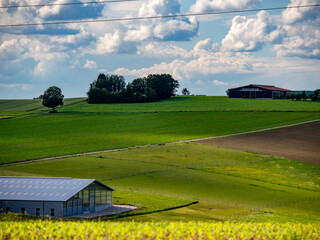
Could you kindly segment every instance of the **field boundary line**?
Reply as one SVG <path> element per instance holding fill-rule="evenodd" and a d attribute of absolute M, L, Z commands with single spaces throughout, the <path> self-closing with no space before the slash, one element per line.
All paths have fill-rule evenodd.
<path fill-rule="evenodd" d="M 248 134 L 262 132 L 272 130 L 296 126 L 311 123 L 319 122 L 320 120 L 320 119 L 316 119 L 312 120 L 301 122 L 279 126 L 271 127 L 262 129 L 254 130 L 243 132 L 229 134 L 207 137 L 192 139 L 169 142 L 152 144 L 142 145 L 127 147 L 111 149 L 94 151 L 79 153 L 69 154 L 56 156 L 46 157 L 34 159 L 24 160 L 6 163 L 0 163 L 0 167 L 5 166 L 17 165 L 22 164 L 35 162 L 40 161 L 52 160 L 70 157 L 75 157 L 79 156 L 95 154 L 113 152 L 131 149 L 148 147 L 162 145 L 166 145 L 179 143 L 196 142 L 200 141 L 213 139 L 220 138 L 235 136 Z"/>

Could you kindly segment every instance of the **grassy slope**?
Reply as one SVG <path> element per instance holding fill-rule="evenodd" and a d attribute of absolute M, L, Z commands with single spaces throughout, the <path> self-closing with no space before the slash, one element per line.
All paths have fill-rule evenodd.
<path fill-rule="evenodd" d="M 136 204 L 140 201 L 141 207 L 146 207 L 145 211 L 164 208 L 181 204 L 188 201 L 199 200 L 200 203 L 186 208 L 148 215 L 132 217 L 129 219 L 142 220 L 159 220 L 163 219 L 178 220 L 210 220 L 232 218 L 239 215 L 247 215 L 251 216 L 252 210 L 257 209 L 270 208 L 284 219 L 288 220 L 287 211 L 304 219 L 319 220 L 319 204 L 308 208 L 301 205 L 297 210 L 295 204 L 300 204 L 302 196 L 309 202 L 315 202 L 311 197 L 316 197 L 319 202 L 320 181 L 319 176 L 320 166 L 278 158 L 271 156 L 244 152 L 191 143 L 169 145 L 134 149 L 116 152 L 69 158 L 12 166 L 0 167 L 0 175 L 42 175 L 58 177 L 62 176 L 95 178 L 115 188 L 115 201 L 119 203 Z M 244 170 L 236 175 L 225 166 L 243 166 Z M 257 180 L 256 176 L 247 175 L 246 168 L 250 166 L 251 171 L 259 172 L 261 179 Z M 216 173 L 206 170 L 214 166 L 222 172 Z M 172 202 L 165 198 L 161 200 L 159 196 L 171 197 L 177 199 Z M 286 211 L 276 209 L 282 204 Z M 274 175 L 282 175 L 281 179 L 276 179 Z M 292 179 L 299 180 L 299 187 Z M 310 211 L 317 212 L 310 218 Z M 265 213 L 263 220 L 268 220 Z M 155 194 L 155 201 L 151 196 Z M 146 193 L 148 198 L 143 197 Z M 312 183 L 312 190 L 309 183 Z"/>
<path fill-rule="evenodd" d="M 0 129 L 0 163 L 51 156 L 82 152 L 125 147 L 148 144 L 161 143 L 195 138 L 228 134 L 304 121 L 319 118 L 319 112 L 196 112 L 174 112 L 166 113 L 163 112 L 159 113 L 138 113 L 86 114 L 82 113 L 64 114 L 65 113 L 56 114 L 34 115 L 22 118 L 6 119 L 1 120 Z"/>
<path fill-rule="evenodd" d="M 97 104 L 91 105 L 84 102 L 63 108 L 62 111 L 67 112 L 141 112 L 170 111 L 176 112 L 174 111 L 320 111 L 320 104 L 315 102 L 305 101 L 278 100 L 260 99 L 250 100 L 252 99 L 230 99 L 227 97 L 220 97 L 200 96 L 198 97 L 177 97 L 167 100 L 150 103 L 112 104 Z"/>
<path fill-rule="evenodd" d="M 278 100 L 260 99 L 251 100 L 249 99 L 230 99 L 227 97 L 206 97 L 200 96 L 198 97 L 177 97 L 167 100 L 150 103 L 112 104 L 88 104 L 85 102 L 85 98 L 70 98 L 64 99 L 64 107 L 60 107 L 60 111 L 77 113 L 82 112 L 144 112 L 167 111 L 247 111 L 320 111 L 320 104 L 315 102 L 305 101 Z M 0 100 L 0 112 L 37 111 L 44 111 L 48 109 L 42 105 L 42 100 Z"/>

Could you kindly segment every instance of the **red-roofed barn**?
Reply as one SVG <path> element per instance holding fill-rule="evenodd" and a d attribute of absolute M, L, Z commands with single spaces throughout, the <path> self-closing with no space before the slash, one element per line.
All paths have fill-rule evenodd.
<path fill-rule="evenodd" d="M 287 95 L 290 95 L 294 93 L 294 91 L 273 86 L 267 85 L 251 84 L 249 85 L 243 86 L 235 88 L 228 89 L 227 93 L 228 93 L 229 98 L 247 98 L 251 99 L 260 98 L 275 99 L 279 99 L 286 98 Z"/>

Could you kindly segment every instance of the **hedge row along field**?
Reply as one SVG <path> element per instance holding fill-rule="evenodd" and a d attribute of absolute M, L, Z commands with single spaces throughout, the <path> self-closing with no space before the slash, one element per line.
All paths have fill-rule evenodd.
<path fill-rule="evenodd" d="M 32 220 L 28 222 L 9 222 L 11 221 L 0 222 L 0 239 L 108 239 L 112 240 L 117 239 L 216 239 L 275 239 L 279 240 L 284 239 L 301 239 L 308 240 L 320 238 L 320 224 L 300 224 L 287 223 L 283 224 L 275 223 L 242 223 L 226 222 L 222 223 L 202 222 L 149 222 L 145 223 L 129 222 L 57 222 Z"/>

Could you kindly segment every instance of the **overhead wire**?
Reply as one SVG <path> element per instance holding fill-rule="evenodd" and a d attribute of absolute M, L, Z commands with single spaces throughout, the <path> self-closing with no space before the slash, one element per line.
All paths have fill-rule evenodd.
<path fill-rule="evenodd" d="M 0 28 L 13 27 L 25 27 L 32 26 L 55 25 L 69 24 L 80 23 L 92 23 L 105 22 L 126 21 L 141 20 L 154 19 L 169 18 L 188 17 L 195 16 L 216 15 L 225 14 L 242 13 L 251 12 L 266 11 L 270 11 L 288 9 L 303 8 L 316 7 L 320 7 L 320 4 L 312 4 L 308 5 L 289 6 L 281 7 L 268 8 L 250 9 L 239 10 L 225 11 L 216 12 L 194 13 L 179 14 L 167 15 L 163 15 L 143 17 L 136 17 L 120 18 L 92 19 L 81 20 L 63 21 L 55 21 L 51 22 L 33 23 L 10 24 L 8 24 L 0 25 Z"/>
<path fill-rule="evenodd" d="M 0 6 L 0 9 L 20 8 L 30 8 L 35 7 L 58 6 L 77 5 L 81 5 L 100 4 L 116 3 L 121 2 L 130 2 L 145 1 L 143 0 L 102 0 L 100 1 L 77 2 L 61 3 L 56 3 L 38 4 L 19 5 L 10 5 Z"/>

